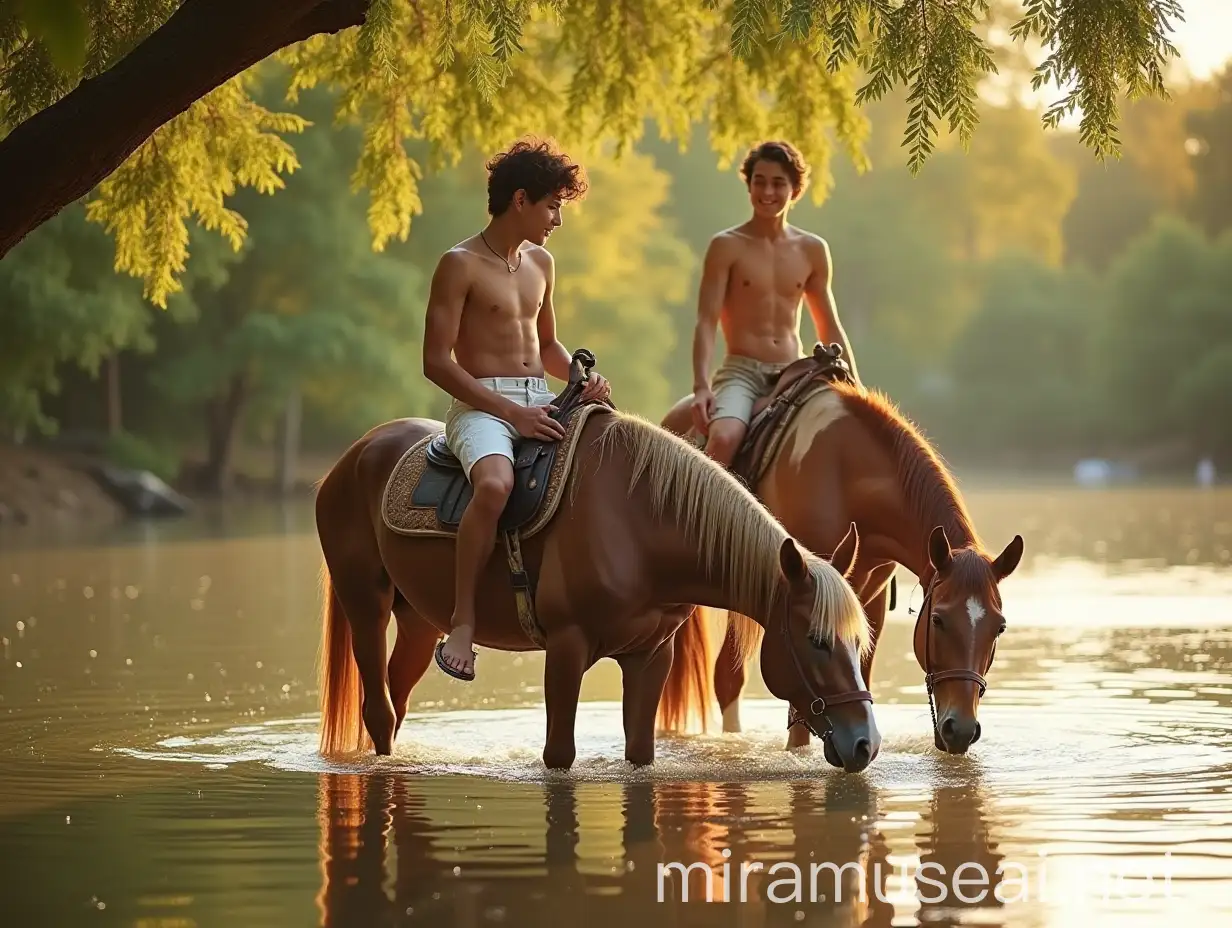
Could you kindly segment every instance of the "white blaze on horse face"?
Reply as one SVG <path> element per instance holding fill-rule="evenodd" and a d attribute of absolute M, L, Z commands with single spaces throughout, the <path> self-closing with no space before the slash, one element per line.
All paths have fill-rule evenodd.
<path fill-rule="evenodd" d="M 966 604 L 967 612 L 973 626 L 977 624 L 982 617 L 987 613 L 982 605 L 973 595 L 967 599 Z"/>
<path fill-rule="evenodd" d="M 792 429 L 793 434 L 790 461 L 793 466 L 797 465 L 809 451 L 817 437 L 836 421 L 847 413 L 840 396 L 833 391 L 825 390 L 814 396 L 800 409 Z"/>

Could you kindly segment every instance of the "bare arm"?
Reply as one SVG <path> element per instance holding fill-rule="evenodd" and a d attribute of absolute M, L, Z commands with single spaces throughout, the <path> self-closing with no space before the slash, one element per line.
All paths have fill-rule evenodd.
<path fill-rule="evenodd" d="M 464 256 L 448 251 L 438 263 L 431 282 L 423 343 L 423 369 L 426 377 L 450 395 L 467 404 L 508 421 L 513 403 L 483 386 L 454 360 L 452 353 L 458 337 L 462 311 L 470 283 Z"/>
<path fill-rule="evenodd" d="M 848 339 L 839 319 L 832 288 L 832 261 L 828 245 L 823 239 L 817 239 L 810 244 L 812 271 L 805 287 L 805 295 L 819 340 L 825 343 L 837 342 L 842 348 L 844 356 L 857 383 L 860 381 L 855 359 Z"/>
<path fill-rule="evenodd" d="M 693 387 L 695 392 L 700 389 L 710 389 L 710 365 L 718 325 L 728 284 L 731 262 L 729 250 L 722 239 L 716 237 L 711 240 L 704 259 L 702 279 L 699 286 L 698 305 L 693 344 Z"/>
<path fill-rule="evenodd" d="M 537 333 L 540 355 L 545 371 L 550 375 L 562 381 L 568 381 L 571 356 L 557 336 L 553 302 L 555 275 L 554 259 L 550 253 L 545 251 L 536 257 L 541 261 L 546 278 L 546 288 L 542 304 L 537 319 Z"/>

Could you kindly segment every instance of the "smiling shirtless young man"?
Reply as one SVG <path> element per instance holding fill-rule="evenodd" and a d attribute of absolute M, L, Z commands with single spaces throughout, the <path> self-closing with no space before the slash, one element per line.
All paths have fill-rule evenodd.
<path fill-rule="evenodd" d="M 474 678 L 475 593 L 478 578 L 493 549 L 498 523 L 514 484 L 513 445 L 520 436 L 551 440 L 564 438 L 564 428 L 549 416 L 553 396 L 544 374 L 568 381 L 571 355 L 557 338 L 553 302 L 555 271 L 552 255 L 543 247 L 553 230 L 561 225 L 561 205 L 585 195 L 587 185 L 583 171 L 549 141 L 522 140 L 487 163 L 489 223 L 484 230 L 451 248 L 439 261 L 431 283 L 423 348 L 424 375 L 454 398 L 445 418 L 445 438 L 474 488 L 457 533 L 455 603 L 449 638 L 440 651 L 441 668 L 463 680 Z M 607 399 L 611 391 L 605 379 L 593 371 L 581 397 Z"/>
<path fill-rule="evenodd" d="M 811 171 L 798 150 L 786 141 L 766 141 L 750 150 L 740 169 L 751 199 L 752 217 L 744 223 L 713 236 L 704 260 L 693 346 L 694 396 L 691 410 L 695 427 L 706 437 L 706 452 L 725 467 L 730 465 L 748 429 L 756 401 L 771 392 L 770 378 L 803 355 L 799 334 L 802 301 L 807 302 L 820 342 L 840 344 L 854 378 L 859 380 L 852 351 L 839 320 L 831 287 L 832 273 L 829 245 L 820 237 L 787 224 L 788 209 L 803 196 Z M 711 383 L 710 368 L 717 326 L 721 324 L 728 352 Z"/>

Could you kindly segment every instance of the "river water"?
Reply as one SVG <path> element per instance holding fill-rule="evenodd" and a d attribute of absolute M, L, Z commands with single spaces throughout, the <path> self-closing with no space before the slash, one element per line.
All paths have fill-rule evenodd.
<path fill-rule="evenodd" d="M 873 674 L 883 751 L 868 772 L 852 776 L 830 769 L 816 748 L 784 752 L 784 706 L 768 696 L 754 668 L 743 706 L 744 732 L 664 739 L 653 771 L 631 773 L 622 762 L 619 668 L 603 661 L 586 676 L 578 722 L 579 761 L 572 774 L 545 776 L 538 763 L 544 728 L 540 656 L 481 652 L 477 682 L 463 685 L 432 669 L 412 695 L 411 711 L 392 758 L 328 764 L 315 755 L 314 663 L 318 638 L 318 551 L 308 508 L 216 510 L 176 523 L 131 526 L 86 543 L 0 544 L 0 898 L 10 925 L 263 926 L 439 924 L 543 924 L 555 914 L 611 926 L 633 919 L 673 925 L 838 925 L 1157 926 L 1173 912 L 1195 925 L 1226 924 L 1232 908 L 1232 491 L 1191 489 L 1075 490 L 970 490 L 968 500 L 982 535 L 997 549 L 1018 531 L 1028 540 L 1023 566 L 1003 586 L 1008 623 L 981 712 L 984 737 L 965 758 L 942 757 L 933 749 L 920 670 L 911 655 L 908 603 L 920 604 L 913 577 L 905 572 Z"/>

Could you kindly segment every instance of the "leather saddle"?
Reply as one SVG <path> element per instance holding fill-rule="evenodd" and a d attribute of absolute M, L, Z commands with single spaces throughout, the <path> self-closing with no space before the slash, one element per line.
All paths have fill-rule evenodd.
<path fill-rule="evenodd" d="M 436 435 L 426 447 L 424 470 L 412 491 L 411 502 L 415 507 L 435 508 L 438 521 L 444 526 L 457 527 L 473 495 L 473 486 L 462 469 L 461 463 L 448 447 L 443 432 Z M 498 524 L 500 532 L 514 532 L 530 521 L 543 504 L 550 474 L 560 446 L 560 442 L 522 437 L 514 443 L 514 485 Z M 595 362 L 594 354 L 580 348 L 572 357 L 569 383 L 553 401 L 556 411 L 550 417 L 564 425 L 581 409 L 580 396 Z"/>
<path fill-rule="evenodd" d="M 813 395 L 817 384 L 840 382 L 856 385 L 848 363 L 842 357 L 842 347 L 836 343 L 825 345 L 819 342 L 814 347 L 812 354 L 792 362 L 777 375 L 770 394 L 755 404 L 750 428 L 729 469 L 756 495 L 757 485 L 798 409 Z M 891 575 L 888 591 L 888 611 L 895 611 L 897 604 L 897 576 Z"/>
<path fill-rule="evenodd" d="M 731 464 L 730 470 L 754 492 L 767 463 L 780 442 L 788 424 L 803 403 L 812 395 L 814 384 L 840 382 L 855 385 L 849 364 L 842 358 L 843 348 L 835 342 L 828 345 L 818 342 L 810 355 L 794 361 L 781 371 L 774 380 L 771 393 L 754 407 L 754 416 L 747 433 Z"/>

